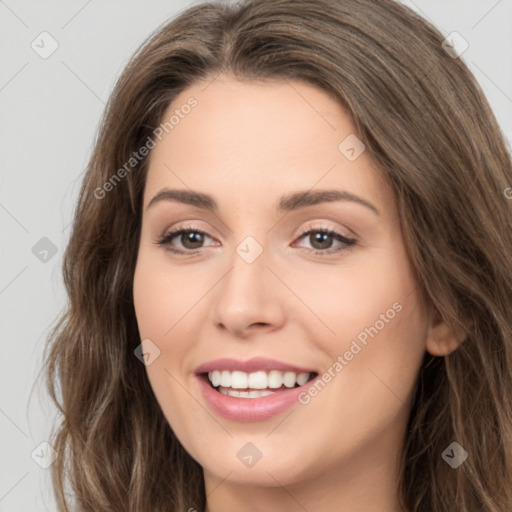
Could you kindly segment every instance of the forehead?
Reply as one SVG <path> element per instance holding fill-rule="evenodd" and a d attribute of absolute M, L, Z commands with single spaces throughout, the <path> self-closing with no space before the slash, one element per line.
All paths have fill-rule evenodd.
<path fill-rule="evenodd" d="M 264 204 L 289 191 L 319 188 L 342 188 L 355 194 L 362 195 L 383 206 L 393 200 L 391 192 L 364 149 L 355 160 L 347 157 L 355 153 L 345 153 L 352 146 L 361 151 L 353 122 L 342 106 L 326 93 L 311 85 L 300 82 L 241 82 L 225 77 L 220 77 L 212 81 L 196 83 L 178 95 L 168 108 L 162 121 L 168 123 L 151 154 L 145 190 L 145 206 L 161 188 L 188 188 L 212 194 L 224 201 L 243 203 L 250 197 L 252 202 Z"/>

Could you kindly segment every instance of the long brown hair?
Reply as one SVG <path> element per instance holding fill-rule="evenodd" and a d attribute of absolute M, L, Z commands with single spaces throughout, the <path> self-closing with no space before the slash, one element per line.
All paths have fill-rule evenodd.
<path fill-rule="evenodd" d="M 467 337 L 457 350 L 444 358 L 425 354 L 405 439 L 399 494 L 409 512 L 476 511 L 499 512 L 512 511 L 512 202 L 503 191 L 512 185 L 512 163 L 501 131 L 481 89 L 463 61 L 445 52 L 442 34 L 417 14 L 394 0 L 249 0 L 231 4 L 207 2 L 192 7 L 158 29 L 137 51 L 118 80 L 106 108 L 82 185 L 63 265 L 63 276 L 70 302 L 50 334 L 44 356 L 48 390 L 61 415 L 51 443 L 60 454 L 51 471 L 59 511 L 65 512 L 72 501 L 79 511 L 141 512 L 203 510 L 206 501 L 201 467 L 185 452 L 163 415 L 148 382 L 144 366 L 133 354 L 140 341 L 134 310 L 132 288 L 141 223 L 141 209 L 148 157 L 126 166 L 133 153 L 149 142 L 171 101 L 192 83 L 226 72 L 242 80 L 300 80 L 321 88 L 347 109 L 369 154 L 388 178 L 398 200 L 401 226 L 422 294 L 449 325 L 463 330 Z M 451 442 L 458 442 L 470 456 L 455 470 L 440 456 Z"/>

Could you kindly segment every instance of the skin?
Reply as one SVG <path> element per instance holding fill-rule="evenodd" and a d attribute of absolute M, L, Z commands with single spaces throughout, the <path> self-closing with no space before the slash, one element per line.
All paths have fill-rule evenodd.
<path fill-rule="evenodd" d="M 424 352 L 445 356 L 458 345 L 443 321 L 435 320 L 419 295 L 415 275 L 406 253 L 393 192 L 365 151 L 352 162 L 338 149 L 340 142 L 356 131 L 351 119 L 338 103 L 321 90 L 300 82 L 240 82 L 223 74 L 212 81 L 193 84 L 170 104 L 166 119 L 192 95 L 199 102 L 152 150 L 145 189 L 141 237 L 133 286 L 134 300 L 141 341 L 148 338 L 160 349 L 160 355 L 146 367 L 151 386 L 167 420 L 186 450 L 204 469 L 208 512 L 253 511 L 398 511 L 397 497 L 398 465 L 414 388 Z M 201 394 L 194 371 L 201 364 L 220 357 L 247 359 L 261 355 L 325 373 L 366 327 L 372 326 L 397 302 L 403 307 L 307 405 L 299 404 L 268 420 L 246 423 L 224 419 L 213 412 Z M 380 213 L 351 201 L 326 202 L 286 213 L 275 210 L 279 199 L 283 194 L 310 189 L 344 189 L 372 203 Z M 180 257 L 155 242 L 168 231 L 191 223 L 207 233 L 197 255 Z M 220 207 L 215 213 L 174 201 L 161 201 L 146 209 L 150 201 L 163 187 L 194 190 L 212 195 Z M 309 235 L 299 236 L 304 229 L 332 229 L 349 238 L 356 238 L 356 245 L 337 253 L 325 254 L 326 250 L 346 247 L 333 238 L 327 249 Z M 264 251 L 249 265 L 235 250 L 247 236 L 252 236 Z M 253 443 L 263 455 L 250 469 L 237 458 L 237 453 L 247 442 Z M 185 237 L 174 237 L 173 248 L 195 250 Z"/>

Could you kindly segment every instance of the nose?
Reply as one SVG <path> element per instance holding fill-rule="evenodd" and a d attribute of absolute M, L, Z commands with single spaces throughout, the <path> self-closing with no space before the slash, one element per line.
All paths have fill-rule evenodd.
<path fill-rule="evenodd" d="M 269 250 L 265 250 L 253 261 L 244 254 L 235 251 L 230 261 L 230 268 L 215 288 L 211 298 L 213 305 L 211 309 L 210 318 L 216 328 L 226 330 L 236 337 L 245 339 L 253 333 L 270 332 L 282 328 L 285 322 L 287 297 L 286 288 L 276 275 L 276 265 L 272 264 Z"/>

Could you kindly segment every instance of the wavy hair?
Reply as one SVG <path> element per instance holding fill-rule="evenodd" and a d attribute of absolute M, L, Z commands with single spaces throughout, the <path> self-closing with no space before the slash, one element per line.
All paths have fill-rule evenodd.
<path fill-rule="evenodd" d="M 397 197 L 402 231 L 422 295 L 451 327 L 465 331 L 465 341 L 450 355 L 438 358 L 426 353 L 418 378 L 404 444 L 399 494 L 403 507 L 410 512 L 511 512 L 512 506 L 512 203 L 505 192 L 512 184 L 512 161 L 499 126 L 482 91 L 466 64 L 445 51 L 441 31 L 395 0 L 249 0 L 231 3 L 207 2 L 189 8 L 161 26 L 139 47 L 118 79 L 107 104 L 82 184 L 62 268 L 68 303 L 49 334 L 44 354 L 45 382 L 59 415 L 50 440 L 60 455 L 50 470 L 59 512 L 76 511 L 168 512 L 203 510 L 206 501 L 202 469 L 183 448 L 164 417 L 149 384 L 144 366 L 133 354 L 140 342 L 132 295 L 148 157 L 141 159 L 116 182 L 112 177 L 153 135 L 171 101 L 191 84 L 227 73 L 240 80 L 299 80 L 315 86 L 332 96 L 348 111 L 371 158 L 388 179 Z M 440 455 L 455 440 L 470 454 L 459 468 L 452 470 Z"/>

